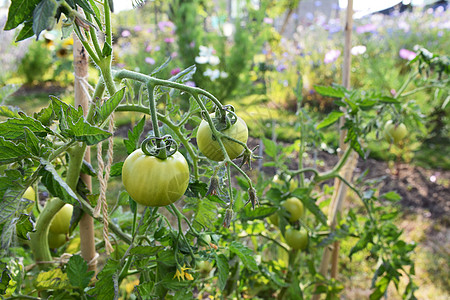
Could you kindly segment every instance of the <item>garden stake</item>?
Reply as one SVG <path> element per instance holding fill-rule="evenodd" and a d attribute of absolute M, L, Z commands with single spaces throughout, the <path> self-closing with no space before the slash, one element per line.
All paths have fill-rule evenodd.
<path fill-rule="evenodd" d="M 88 57 L 83 46 L 75 34 L 73 34 L 74 45 L 73 49 L 74 65 L 74 89 L 75 107 L 81 105 L 85 116 L 87 114 L 89 106 L 89 99 L 90 97 L 88 88 L 90 87 L 86 79 L 88 75 Z M 80 242 L 81 254 L 85 261 L 90 262 L 89 266 L 89 270 L 93 270 L 96 271 L 97 266 L 97 262 L 95 258 L 97 255 L 95 247 L 94 232 L 94 221 L 92 217 L 85 213 L 80 220 L 79 224 L 80 230 Z M 84 173 L 80 174 L 82 180 L 86 185 L 87 188 L 91 193 L 92 189 L 92 181 L 90 176 Z M 90 164 L 90 148 L 87 147 L 84 158 Z"/>

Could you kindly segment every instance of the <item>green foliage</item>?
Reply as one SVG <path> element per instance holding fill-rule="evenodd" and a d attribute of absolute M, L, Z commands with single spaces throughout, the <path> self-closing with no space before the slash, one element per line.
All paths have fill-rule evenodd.
<path fill-rule="evenodd" d="M 31 84 L 37 82 L 43 82 L 46 74 L 48 71 L 52 63 L 51 51 L 46 47 L 44 42 L 37 43 L 32 43 L 29 48 L 27 52 L 19 64 L 18 71 L 20 75 L 24 77 L 26 83 Z"/>

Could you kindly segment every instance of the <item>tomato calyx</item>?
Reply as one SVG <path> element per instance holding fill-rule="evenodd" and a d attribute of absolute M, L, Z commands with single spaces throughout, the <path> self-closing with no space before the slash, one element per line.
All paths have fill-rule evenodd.
<path fill-rule="evenodd" d="M 174 139 L 170 135 L 166 135 L 162 137 L 158 137 L 152 136 L 147 138 L 141 143 L 141 148 L 145 155 L 149 156 L 153 156 L 161 159 L 165 159 L 171 156 L 178 151 L 178 145 Z"/>
<path fill-rule="evenodd" d="M 232 126 L 238 121 L 238 117 L 235 113 L 235 108 L 231 105 L 225 105 L 220 108 L 216 108 L 214 118 L 212 118 L 212 121 L 215 128 L 220 132 L 230 128 Z M 207 119 L 206 115 L 209 114 L 205 111 L 203 111 L 202 114 L 203 119 Z M 216 140 L 216 138 L 213 134 L 213 140 Z"/>

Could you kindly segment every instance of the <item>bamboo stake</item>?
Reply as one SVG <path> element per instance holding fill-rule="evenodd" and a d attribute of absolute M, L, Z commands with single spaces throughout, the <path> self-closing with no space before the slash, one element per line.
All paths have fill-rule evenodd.
<path fill-rule="evenodd" d="M 73 36 L 74 42 L 73 46 L 74 68 L 74 72 L 75 76 L 74 85 L 75 107 L 82 106 L 85 115 L 87 114 L 89 105 L 89 94 L 87 81 L 88 73 L 88 55 L 81 43 L 75 34 Z M 92 217 L 85 213 L 82 217 L 79 223 L 80 235 L 80 240 L 81 254 L 85 261 L 89 263 L 89 270 L 93 270 L 96 271 L 97 263 L 96 259 L 97 254 L 95 249 L 94 230 L 94 221 Z M 92 181 L 90 176 L 86 174 L 81 174 L 81 178 L 91 192 L 92 190 Z M 90 162 L 90 150 L 88 146 L 84 159 L 88 162 Z"/>
<path fill-rule="evenodd" d="M 348 89 L 350 85 L 351 53 L 350 54 L 351 44 L 351 40 L 353 21 L 353 0 L 348 0 L 346 16 L 344 53 L 343 74 L 343 86 Z M 343 201 L 347 191 L 347 187 L 337 178 L 334 185 L 334 192 L 330 206 L 329 217 L 329 223 L 331 232 L 335 229 L 337 222 L 337 217 L 341 210 Z M 340 246 L 339 242 L 335 242 L 331 248 L 325 248 L 323 254 L 319 272 L 326 277 L 328 270 L 330 258 L 331 255 L 331 277 L 336 279 L 338 268 L 339 250 Z M 352 152 L 346 164 L 341 172 L 341 176 L 350 182 L 357 160 L 357 156 L 355 152 Z M 341 153 L 345 153 L 346 147 L 344 140 L 346 135 L 346 131 L 340 130 L 340 144 Z M 339 123 L 341 128 L 343 127 L 345 120 L 341 117 Z M 317 300 L 320 298 L 320 294 L 315 294 L 312 300 Z"/>

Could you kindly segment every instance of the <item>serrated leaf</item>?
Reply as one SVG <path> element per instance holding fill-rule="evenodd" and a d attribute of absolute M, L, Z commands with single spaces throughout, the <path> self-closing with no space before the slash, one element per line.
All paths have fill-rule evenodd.
<path fill-rule="evenodd" d="M 120 162 L 116 163 L 111 166 L 110 175 L 111 177 L 115 177 L 123 175 L 122 174 L 122 170 L 124 162 Z"/>
<path fill-rule="evenodd" d="M 25 132 L 25 144 L 26 146 L 34 155 L 39 156 L 42 152 L 42 148 L 39 140 L 33 132 L 26 127 L 24 128 Z"/>
<path fill-rule="evenodd" d="M 33 12 L 33 30 L 38 40 L 40 33 L 44 30 L 51 30 L 56 22 L 56 19 L 55 19 L 58 7 L 58 3 L 54 0 L 42 0 L 35 8 Z"/>
<path fill-rule="evenodd" d="M 88 145 L 94 145 L 106 139 L 112 135 L 111 133 L 98 127 L 92 125 L 86 122 L 83 118 L 81 118 L 75 123 L 68 122 L 68 128 L 64 130 L 63 135 L 71 137 L 76 140 L 84 142 Z"/>
<path fill-rule="evenodd" d="M 31 20 L 34 10 L 36 6 L 41 0 L 12 0 L 9 8 L 7 21 L 5 25 L 4 30 L 10 30 L 15 28 L 19 25 L 25 21 Z"/>
<path fill-rule="evenodd" d="M 119 294 L 118 290 L 118 286 L 115 286 L 115 282 L 114 277 L 116 277 L 120 271 L 120 265 L 119 261 L 109 258 L 106 263 L 102 270 L 97 276 L 98 281 L 96 283 L 93 289 L 89 290 L 89 294 L 96 297 L 94 299 L 105 300 L 118 299 Z"/>
<path fill-rule="evenodd" d="M 0 123 L 0 136 L 1 136 L 8 140 L 23 139 L 25 135 L 24 131 L 24 127 L 28 127 L 33 133 L 39 136 L 45 136 L 51 131 L 40 123 L 39 121 L 27 116 L 21 112 L 19 112 L 20 118 L 11 118 L 5 121 Z"/>
<path fill-rule="evenodd" d="M 106 100 L 100 108 L 99 107 L 98 113 L 99 123 L 103 123 L 111 114 L 117 107 L 123 99 L 124 97 L 125 91 L 125 87 L 120 90 L 116 92 L 113 96 Z"/>
<path fill-rule="evenodd" d="M 212 228 L 215 221 L 217 221 L 217 208 L 215 204 L 209 200 L 205 198 L 203 200 L 198 202 L 197 209 L 196 207 L 194 221 L 208 228 Z"/>
<path fill-rule="evenodd" d="M 251 205 L 247 205 L 245 208 L 240 211 L 239 218 L 244 221 L 259 219 L 263 219 L 268 216 L 272 215 L 276 210 L 277 212 L 277 207 L 269 206 L 257 207 L 253 210 L 250 206 Z"/>
<path fill-rule="evenodd" d="M 342 91 L 336 88 L 328 86 L 323 86 L 315 85 L 314 88 L 316 92 L 324 96 L 332 97 L 337 98 L 341 98 L 345 97 L 345 93 Z"/>
<path fill-rule="evenodd" d="M 17 43 L 28 38 L 32 37 L 34 34 L 34 32 L 32 26 L 32 22 L 27 22 L 29 21 L 25 22 L 23 27 L 16 38 L 15 42 Z"/>
<path fill-rule="evenodd" d="M 356 131 L 354 126 L 349 127 L 347 133 L 346 137 L 345 142 L 350 142 L 350 145 L 352 148 L 354 150 L 359 154 L 361 158 L 365 159 L 365 157 L 363 149 L 359 141 L 359 137 Z"/>
<path fill-rule="evenodd" d="M 18 110 L 19 112 L 19 110 L 11 106 L 0 106 L 0 116 L 1 116 L 9 118 L 19 118 Z"/>
<path fill-rule="evenodd" d="M 29 233 L 34 231 L 34 223 L 31 219 L 31 215 L 21 214 L 17 221 L 15 221 L 16 225 L 16 233 L 18 237 L 27 240 L 30 240 Z"/>
<path fill-rule="evenodd" d="M 84 159 L 82 164 L 81 171 L 81 172 L 90 176 L 97 176 L 97 172 L 91 164 L 85 160 Z"/>
<path fill-rule="evenodd" d="M 124 141 L 127 151 L 128 154 L 130 154 L 134 151 L 139 147 L 139 142 L 141 135 L 142 135 L 145 123 L 145 117 L 143 117 L 132 129 L 128 131 L 128 139 Z"/>
<path fill-rule="evenodd" d="M 150 256 L 154 256 L 160 251 L 165 248 L 163 247 L 165 246 L 137 246 L 133 248 L 132 248 L 130 252 L 132 254 L 137 255 Z"/>
<path fill-rule="evenodd" d="M 334 111 L 327 115 L 327 116 L 324 120 L 317 125 L 317 129 L 325 128 L 333 124 L 339 120 L 339 118 L 343 116 L 345 114 L 342 112 L 338 112 Z"/>
<path fill-rule="evenodd" d="M 252 250 L 240 243 L 235 241 L 233 241 L 229 246 L 229 250 L 237 255 L 247 268 L 251 271 L 256 272 L 258 271 L 258 267 L 256 262 L 254 256 L 255 255 Z"/>
<path fill-rule="evenodd" d="M 69 283 L 67 274 L 63 273 L 60 268 L 56 268 L 47 272 L 43 272 L 39 273 L 35 280 L 35 286 L 38 291 L 45 290 L 50 290 L 52 289 L 57 290 L 66 289 L 70 288 L 70 283 Z"/>
<path fill-rule="evenodd" d="M 27 149 L 23 143 L 16 144 L 10 141 L 5 140 L 1 135 L 0 138 L 0 164 L 5 164 L 19 161 L 25 158 L 31 157 L 31 156 L 28 149 Z"/>
<path fill-rule="evenodd" d="M 85 260 L 81 256 L 77 255 L 73 255 L 69 260 L 67 266 L 67 274 L 70 284 L 75 287 L 79 287 L 82 290 L 87 287 L 91 279 L 95 272 L 93 271 L 88 272 L 88 266 Z"/>
<path fill-rule="evenodd" d="M 366 248 L 370 241 L 371 243 L 372 241 L 373 236 L 372 232 L 368 231 L 364 231 L 363 235 L 358 241 L 351 249 L 349 254 L 349 258 L 351 259 L 353 254 L 354 254 Z"/>
<path fill-rule="evenodd" d="M 46 126 L 50 126 L 52 123 L 56 115 L 55 114 L 53 110 L 53 106 L 51 105 L 42 109 L 38 112 L 34 113 L 33 117 L 43 125 Z"/>
<path fill-rule="evenodd" d="M 76 206 L 81 206 L 77 196 L 74 192 L 60 176 L 54 168 L 52 164 L 45 160 L 41 158 L 41 163 L 44 167 L 40 172 L 41 177 L 41 182 L 54 197 L 57 197 L 69 204 Z"/>
<path fill-rule="evenodd" d="M 218 277 L 219 289 L 223 291 L 225 287 L 228 279 L 229 273 L 229 265 L 228 260 L 224 254 L 216 254 L 216 264 L 218 272 Z"/>

